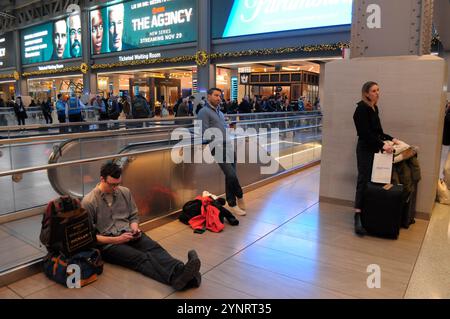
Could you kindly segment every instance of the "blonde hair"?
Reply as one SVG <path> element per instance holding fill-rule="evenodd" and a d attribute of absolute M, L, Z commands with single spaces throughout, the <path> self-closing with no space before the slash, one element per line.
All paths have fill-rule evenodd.
<path fill-rule="evenodd" d="M 369 93 L 372 87 L 376 85 L 378 86 L 378 83 L 371 81 L 369 81 L 364 84 L 362 88 L 362 100 L 371 106 L 372 102 L 372 101 L 365 95 Z"/>

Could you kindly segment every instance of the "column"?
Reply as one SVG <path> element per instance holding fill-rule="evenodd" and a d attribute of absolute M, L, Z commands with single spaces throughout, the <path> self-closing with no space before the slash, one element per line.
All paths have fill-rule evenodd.
<path fill-rule="evenodd" d="M 322 108 L 327 106 L 323 105 L 323 104 L 325 89 L 325 75 L 326 63 L 322 62 L 320 62 L 320 67 L 319 86 L 319 96 L 321 109 L 324 109 Z"/>
<path fill-rule="evenodd" d="M 82 58 L 82 63 L 86 63 L 89 67 L 88 73 L 83 74 L 83 94 L 97 94 L 97 75 L 92 71 L 91 66 L 91 46 L 89 26 L 89 11 L 87 8 L 83 8 L 80 13 L 81 24 L 82 30 L 82 49 L 83 53 Z"/>
<path fill-rule="evenodd" d="M 448 79 L 448 68 L 445 60 L 435 56 L 429 55 L 431 46 L 431 24 L 433 0 L 405 0 L 401 1 L 381 0 L 354 0 L 353 15 L 351 58 L 334 61 L 326 64 L 324 84 L 323 115 L 323 143 L 321 167 L 320 200 L 353 205 L 355 194 L 357 172 L 356 147 L 357 136 L 353 121 L 353 116 L 357 103 L 361 98 L 361 88 L 366 81 L 375 81 L 380 85 L 381 93 L 379 104 L 381 121 L 385 132 L 411 145 L 418 146 L 422 177 L 418 185 L 416 209 L 418 218 L 429 218 L 434 207 L 439 169 L 444 117 L 444 107 L 447 96 L 446 88 Z M 342 163 L 336 163 L 337 156 L 346 160 Z"/>
<path fill-rule="evenodd" d="M 353 13 L 351 39 L 351 57 L 395 56 L 410 55 L 421 55 L 430 54 L 431 41 L 432 37 L 433 0 L 404 0 L 400 1 L 384 0 L 353 0 Z"/>
<path fill-rule="evenodd" d="M 197 51 L 204 51 L 210 54 L 211 52 L 211 29 L 210 6 L 210 0 L 198 0 L 198 17 L 199 15 L 198 24 L 198 44 Z M 208 59 L 208 63 L 204 66 L 197 66 L 197 82 L 198 90 L 201 94 L 205 92 L 210 88 L 216 86 L 216 68 L 214 64 L 211 64 Z"/>
<path fill-rule="evenodd" d="M 15 62 L 16 66 L 16 70 L 20 75 L 19 80 L 16 80 L 15 85 L 15 95 L 27 96 L 28 94 L 28 88 L 27 81 L 26 79 L 22 77 L 22 68 L 20 40 L 20 32 L 17 30 L 15 30 L 13 36 L 14 42 Z"/>

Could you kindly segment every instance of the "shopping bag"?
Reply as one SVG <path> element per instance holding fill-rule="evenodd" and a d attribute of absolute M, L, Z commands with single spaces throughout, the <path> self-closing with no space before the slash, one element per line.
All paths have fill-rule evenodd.
<path fill-rule="evenodd" d="M 438 183 L 437 194 L 438 199 L 439 203 L 447 205 L 450 205 L 450 191 L 448 188 L 446 183 L 441 178 Z"/>
<path fill-rule="evenodd" d="M 380 183 L 387 184 L 391 183 L 392 170 L 393 160 L 393 154 L 381 153 L 374 153 L 374 159 L 373 163 L 371 181 L 374 183 Z"/>
<path fill-rule="evenodd" d="M 448 188 L 449 186 L 450 188 L 450 150 L 448 153 L 447 159 L 445 163 L 444 172 L 444 180 Z"/>

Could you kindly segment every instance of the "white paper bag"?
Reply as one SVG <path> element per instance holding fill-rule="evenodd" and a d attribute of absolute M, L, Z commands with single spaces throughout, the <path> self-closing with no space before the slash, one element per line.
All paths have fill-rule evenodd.
<path fill-rule="evenodd" d="M 441 179 L 440 181 L 439 179 L 437 191 L 438 199 L 439 203 L 447 205 L 450 205 L 450 191 L 447 186 L 445 182 Z"/>
<path fill-rule="evenodd" d="M 381 153 L 375 153 L 374 157 L 371 180 L 373 183 L 377 183 L 390 184 L 391 182 L 392 172 L 393 158 L 393 154 Z"/>
<path fill-rule="evenodd" d="M 449 186 L 450 188 L 450 150 L 448 153 L 447 159 L 445 163 L 444 172 L 444 180 L 448 188 Z"/>

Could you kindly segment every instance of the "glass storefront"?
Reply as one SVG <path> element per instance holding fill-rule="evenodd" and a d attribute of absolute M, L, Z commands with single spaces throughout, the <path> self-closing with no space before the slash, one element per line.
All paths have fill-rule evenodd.
<path fill-rule="evenodd" d="M 68 97 L 72 92 L 81 95 L 83 91 L 83 80 L 82 76 L 66 76 L 64 77 L 51 78 L 31 79 L 28 80 L 28 89 L 30 97 L 34 100 L 36 104 L 45 100 L 49 97 L 55 101 L 58 94 L 60 93 Z"/>
<path fill-rule="evenodd" d="M 304 103 L 314 105 L 319 96 L 319 86 L 320 68 L 319 64 L 307 61 L 271 62 L 265 62 L 263 61 L 258 63 L 221 65 L 217 66 L 216 77 L 216 84 L 218 88 L 223 89 L 225 100 L 235 100 L 239 103 L 246 96 L 252 99 L 258 98 L 263 99 L 267 99 L 273 97 L 280 97 L 285 101 L 292 103 L 296 103 L 303 98 Z"/>
<path fill-rule="evenodd" d="M 9 101 L 13 96 L 14 98 L 15 92 L 14 81 L 3 81 L 5 82 L 0 82 L 0 98 L 3 99 L 4 102 Z"/>
<path fill-rule="evenodd" d="M 98 82 L 98 93 L 104 96 L 111 94 L 119 96 L 127 96 L 132 99 L 138 94 L 143 95 L 154 109 L 156 114 L 158 114 L 164 102 L 170 111 L 180 98 L 188 97 L 194 94 L 193 78 L 196 73 L 196 68 L 188 67 L 190 68 L 184 68 L 157 70 L 128 71 L 109 73 L 99 73 L 97 78 Z"/>

